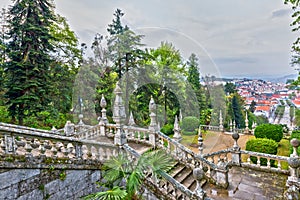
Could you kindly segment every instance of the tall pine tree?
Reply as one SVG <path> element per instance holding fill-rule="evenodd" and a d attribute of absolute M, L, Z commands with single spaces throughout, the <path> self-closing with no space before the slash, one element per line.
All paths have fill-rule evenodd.
<path fill-rule="evenodd" d="M 5 96 L 8 100 L 7 102 L 9 112 L 13 120 L 18 120 L 18 123 L 22 125 L 23 121 L 26 116 L 36 115 L 40 111 L 47 107 L 49 102 L 47 95 L 50 91 L 50 78 L 49 67 L 53 61 L 50 56 L 50 53 L 54 51 L 54 46 L 49 42 L 54 38 L 50 33 L 50 28 L 55 18 L 52 0 L 20 0 L 14 1 L 14 5 L 9 10 L 9 21 L 8 19 L 9 30 L 6 38 L 8 42 L 7 49 L 8 60 L 5 64 L 5 72 L 7 77 L 5 87 L 7 91 Z"/>

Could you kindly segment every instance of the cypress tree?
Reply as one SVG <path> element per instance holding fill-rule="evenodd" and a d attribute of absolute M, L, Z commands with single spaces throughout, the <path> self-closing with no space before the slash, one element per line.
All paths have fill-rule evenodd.
<path fill-rule="evenodd" d="M 49 102 L 47 95 L 50 91 L 50 78 L 49 67 L 53 61 L 50 55 L 54 50 L 53 45 L 49 42 L 53 39 L 50 33 L 50 29 L 51 25 L 55 19 L 53 2 L 50 0 L 14 0 L 14 5 L 10 8 L 8 13 L 9 17 L 8 23 L 9 27 L 6 40 L 9 41 L 7 45 L 7 54 L 8 58 L 5 64 L 5 72 L 7 77 L 5 87 L 7 92 L 4 96 L 8 99 L 7 103 L 9 112 L 13 120 L 18 120 L 19 125 L 22 125 L 24 117 L 35 115 L 40 111 L 47 107 Z"/>

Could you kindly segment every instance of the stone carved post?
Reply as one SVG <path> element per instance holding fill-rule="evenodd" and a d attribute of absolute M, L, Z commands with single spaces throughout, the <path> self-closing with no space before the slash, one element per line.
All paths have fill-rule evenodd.
<path fill-rule="evenodd" d="M 287 180 L 286 183 L 286 187 L 287 185 L 288 189 L 285 193 L 285 199 L 291 200 L 294 199 L 300 199 L 300 195 L 299 190 L 300 182 L 299 175 L 300 159 L 297 153 L 297 149 L 300 144 L 299 140 L 294 138 L 290 142 L 293 147 L 293 152 L 288 160 L 288 162 L 290 170 L 290 175 Z"/>
<path fill-rule="evenodd" d="M 219 120 L 219 126 L 220 132 L 223 132 L 224 130 L 223 121 L 222 112 L 220 109 Z"/>
<path fill-rule="evenodd" d="M 102 97 L 100 103 L 101 109 L 102 107 L 101 114 L 101 118 L 99 122 L 100 128 L 100 134 L 101 136 L 105 136 L 105 127 L 108 122 L 108 120 L 106 114 L 106 109 L 107 103 L 103 94 L 102 93 Z"/>
<path fill-rule="evenodd" d="M 233 126 L 233 124 L 231 120 L 230 122 L 230 126 L 229 124 L 230 128 L 230 132 L 233 132 L 232 128 Z"/>
<path fill-rule="evenodd" d="M 128 127 L 129 126 L 127 130 L 127 138 L 129 136 L 130 137 L 134 137 L 134 132 L 132 128 L 134 126 L 136 126 L 136 123 L 135 123 L 132 111 L 131 110 L 130 115 L 128 123 Z"/>
<path fill-rule="evenodd" d="M 182 139 L 181 132 L 180 134 L 181 130 L 178 122 L 177 114 L 175 117 L 174 127 L 173 132 L 174 130 L 174 134 L 173 138 L 178 142 Z"/>
<path fill-rule="evenodd" d="M 116 95 L 115 98 L 113 110 L 113 120 L 116 124 L 116 133 L 114 137 L 114 144 L 117 145 L 122 145 L 126 143 L 127 143 L 127 141 L 126 136 L 124 132 L 123 127 L 125 121 L 126 115 L 125 111 L 125 107 L 123 104 L 122 95 L 122 91 L 118 82 L 114 91 L 115 95 Z"/>
<path fill-rule="evenodd" d="M 78 125 L 83 126 L 84 125 L 83 118 L 83 114 L 80 114 L 78 115 L 79 121 Z"/>
<path fill-rule="evenodd" d="M 217 165 L 216 172 L 216 184 L 221 187 L 226 189 L 227 188 L 229 184 L 228 179 L 228 170 L 229 172 L 227 164 L 224 160 L 225 159 L 220 159 L 220 160 Z"/>
<path fill-rule="evenodd" d="M 233 132 L 237 131 L 236 130 L 236 124 L 234 120 L 233 121 Z"/>
<path fill-rule="evenodd" d="M 202 189 L 201 185 L 201 181 L 204 177 L 204 172 L 202 168 L 195 168 L 193 171 L 193 176 L 196 181 L 197 184 L 194 193 L 195 191 L 195 193 L 201 200 L 205 199 L 206 195 L 205 191 Z"/>
<path fill-rule="evenodd" d="M 201 126 L 199 126 L 198 133 L 198 141 L 199 147 L 198 148 L 199 150 L 199 154 L 202 155 L 203 153 L 203 138 L 201 130 Z"/>
<path fill-rule="evenodd" d="M 182 122 L 183 117 L 181 108 L 179 114 L 179 121 Z"/>
<path fill-rule="evenodd" d="M 232 137 L 234 140 L 233 150 L 232 155 L 232 163 L 239 166 L 241 165 L 241 155 L 240 150 L 241 148 L 239 147 L 237 142 L 239 138 L 239 134 L 238 133 L 234 133 L 233 132 Z"/>
<path fill-rule="evenodd" d="M 246 128 L 245 126 L 245 134 L 249 134 L 249 123 L 247 111 L 246 110 L 245 124 Z"/>
<path fill-rule="evenodd" d="M 64 132 L 66 136 L 70 136 L 74 134 L 75 132 L 75 126 L 72 122 L 71 124 L 71 121 L 67 121 L 64 127 Z"/>
<path fill-rule="evenodd" d="M 156 141 L 155 136 L 155 132 L 158 131 L 158 128 L 156 120 L 156 105 L 154 100 L 152 96 L 151 95 L 151 99 L 149 103 L 150 119 L 151 119 L 149 129 L 150 133 L 149 134 L 149 141 L 155 148 L 155 143 Z"/>

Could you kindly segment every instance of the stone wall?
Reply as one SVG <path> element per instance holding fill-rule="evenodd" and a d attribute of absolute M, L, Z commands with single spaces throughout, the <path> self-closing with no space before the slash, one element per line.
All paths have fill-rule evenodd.
<path fill-rule="evenodd" d="M 57 169 L 50 167 L 47 169 L 0 169 L 0 199 L 15 199 L 19 200 L 32 199 L 34 200 L 51 199 L 55 200 L 60 199 L 69 200 L 79 199 L 83 196 L 88 194 L 93 193 L 99 190 L 96 186 L 95 182 L 100 180 L 101 175 L 100 170 L 73 170 Z"/>

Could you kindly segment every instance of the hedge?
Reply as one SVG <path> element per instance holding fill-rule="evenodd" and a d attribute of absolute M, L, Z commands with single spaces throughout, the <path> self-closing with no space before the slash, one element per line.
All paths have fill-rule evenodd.
<path fill-rule="evenodd" d="M 271 139 L 277 142 L 281 142 L 280 141 L 283 137 L 283 129 L 281 125 L 275 124 L 261 124 L 255 128 L 254 134 L 256 138 L 264 138 Z"/>
<path fill-rule="evenodd" d="M 263 153 L 276 155 L 277 153 L 278 143 L 273 140 L 264 138 L 257 138 L 255 139 L 251 139 L 247 141 L 246 146 L 246 150 L 249 151 L 258 152 Z M 260 158 L 260 164 L 266 166 L 267 164 L 267 159 L 265 158 Z M 257 164 L 257 157 L 250 156 L 251 161 L 256 164 Z M 271 166 L 274 166 L 275 164 L 275 160 L 270 160 Z"/>
<path fill-rule="evenodd" d="M 174 125 L 170 124 L 167 124 L 163 126 L 160 130 L 160 131 L 166 135 L 169 135 L 174 134 L 173 127 L 174 129 Z"/>
<path fill-rule="evenodd" d="M 193 133 L 197 134 L 197 130 L 199 126 L 200 122 L 198 118 L 191 116 L 186 116 L 188 117 L 184 117 L 181 123 L 181 129 L 183 130 L 183 134 L 188 133 Z"/>

